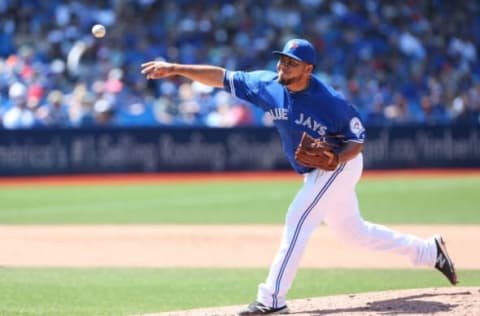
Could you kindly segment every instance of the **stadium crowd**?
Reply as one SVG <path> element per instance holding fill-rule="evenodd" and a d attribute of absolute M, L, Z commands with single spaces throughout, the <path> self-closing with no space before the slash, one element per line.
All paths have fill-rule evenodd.
<path fill-rule="evenodd" d="M 219 89 L 214 89 L 175 77 L 168 80 L 148 81 L 140 73 L 140 63 L 157 58 L 186 63 L 208 63 L 240 70 L 275 69 L 276 60 L 271 53 L 291 37 L 304 37 L 313 42 L 318 51 L 317 74 L 341 92 L 357 106 L 368 125 L 417 124 L 480 124 L 480 3 L 476 1 L 441 0 L 392 2 L 376 0 L 298 0 L 248 0 L 232 1 L 212 0 L 192 1 L 118 0 L 50 1 L 5 0 L 0 3 L 0 127 L 8 129 L 40 127 L 129 126 L 200 126 L 223 127 L 272 124 L 261 111 Z M 90 27 L 98 22 L 107 27 L 107 36 L 98 40 L 91 35 Z"/>

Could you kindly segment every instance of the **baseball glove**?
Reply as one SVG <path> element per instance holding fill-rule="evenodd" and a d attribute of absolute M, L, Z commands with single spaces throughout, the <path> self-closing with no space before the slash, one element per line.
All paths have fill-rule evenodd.
<path fill-rule="evenodd" d="M 300 164 L 307 167 L 314 168 L 318 168 L 323 170 L 330 171 L 335 170 L 339 163 L 339 158 L 337 153 L 333 149 L 333 145 L 319 139 L 316 139 L 304 132 L 301 139 L 300 143 L 297 148 L 295 154 L 295 160 Z"/>

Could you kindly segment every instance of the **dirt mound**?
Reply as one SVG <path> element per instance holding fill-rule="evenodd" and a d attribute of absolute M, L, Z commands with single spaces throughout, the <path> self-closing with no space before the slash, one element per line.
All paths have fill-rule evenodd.
<path fill-rule="evenodd" d="M 431 315 L 442 316 L 440 315 L 456 316 L 463 315 L 467 316 L 480 315 L 480 287 L 453 287 L 449 288 L 439 288 L 417 289 L 377 292 L 303 299 L 292 300 L 288 302 L 290 313 L 298 316 L 307 315 L 363 316 L 384 315 L 406 315 L 410 316 Z M 203 315 L 208 316 L 233 315 L 246 306 L 229 306 L 225 307 L 189 310 L 145 315 L 143 316 L 187 316 L 198 316 Z"/>

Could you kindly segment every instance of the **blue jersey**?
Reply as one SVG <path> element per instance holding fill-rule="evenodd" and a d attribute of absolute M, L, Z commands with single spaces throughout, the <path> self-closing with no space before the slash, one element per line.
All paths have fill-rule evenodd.
<path fill-rule="evenodd" d="M 284 152 L 291 165 L 299 173 L 309 172 L 313 169 L 298 164 L 294 158 L 296 149 L 300 142 L 302 134 L 306 132 L 316 138 L 321 138 L 340 147 L 346 142 L 354 142 L 363 143 L 365 138 L 365 130 L 357 110 L 350 104 L 336 91 L 322 82 L 317 76 L 312 76 L 308 88 L 299 92 L 291 92 L 277 81 L 278 76 L 275 72 L 265 71 L 244 72 L 240 71 L 227 71 L 224 80 L 224 88 L 235 96 L 260 107 L 271 116 L 280 135 Z"/>

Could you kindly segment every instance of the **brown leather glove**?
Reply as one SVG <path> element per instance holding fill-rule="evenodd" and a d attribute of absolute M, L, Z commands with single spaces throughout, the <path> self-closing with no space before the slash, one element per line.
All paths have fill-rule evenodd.
<path fill-rule="evenodd" d="M 339 163 L 339 158 L 337 153 L 332 149 L 333 145 L 318 139 L 313 138 L 305 132 L 304 132 L 302 136 L 301 141 L 296 150 L 295 155 L 295 160 L 300 164 L 307 167 L 313 168 L 317 168 L 328 171 L 331 171 L 336 169 Z"/>

